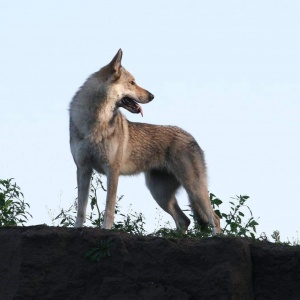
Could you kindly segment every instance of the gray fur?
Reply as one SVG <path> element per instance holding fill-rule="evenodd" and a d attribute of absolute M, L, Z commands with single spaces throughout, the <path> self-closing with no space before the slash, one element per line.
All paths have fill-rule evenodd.
<path fill-rule="evenodd" d="M 175 126 L 162 126 L 130 122 L 121 113 L 119 108 L 123 107 L 133 113 L 142 113 L 139 103 L 148 103 L 154 98 L 152 94 L 137 85 L 132 75 L 121 66 L 122 52 L 121 48 L 109 64 L 90 76 L 75 95 L 70 104 L 70 144 L 73 157 L 77 167 L 78 199 L 78 212 L 75 227 L 82 227 L 85 220 L 85 213 L 88 200 L 90 181 L 93 169 L 107 176 L 107 197 L 104 217 L 103 228 L 110 229 L 113 223 L 118 182 L 119 176 L 137 174 L 141 172 L 145 172 L 146 184 L 153 197 L 162 208 L 172 216 L 178 229 L 184 231 L 188 228 L 190 221 L 180 208 L 175 197 L 176 192 L 180 186 L 184 187 L 188 194 L 190 203 L 196 219 L 202 227 L 211 225 L 215 234 L 220 232 L 220 224 L 218 216 L 213 212 L 208 195 L 206 169 L 203 152 L 195 140 L 190 134 Z"/>

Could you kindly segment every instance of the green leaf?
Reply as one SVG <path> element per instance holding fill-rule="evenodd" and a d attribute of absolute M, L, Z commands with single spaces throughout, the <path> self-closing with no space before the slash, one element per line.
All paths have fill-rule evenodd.
<path fill-rule="evenodd" d="M 222 204 L 223 203 L 220 199 L 216 198 L 217 199 L 214 199 L 210 202 L 213 202 L 211 203 L 218 206 Z"/>
<path fill-rule="evenodd" d="M 249 226 L 253 226 L 251 227 L 255 226 L 260 225 L 254 220 L 250 222 Z"/>

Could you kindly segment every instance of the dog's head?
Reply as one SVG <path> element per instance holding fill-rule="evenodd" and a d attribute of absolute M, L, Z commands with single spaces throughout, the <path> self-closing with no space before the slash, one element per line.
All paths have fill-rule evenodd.
<path fill-rule="evenodd" d="M 115 103 L 116 107 L 122 107 L 133 113 L 140 113 L 143 115 L 142 109 L 139 103 L 145 104 L 154 99 L 154 95 L 142 88 L 136 84 L 135 79 L 126 69 L 122 67 L 121 63 L 122 57 L 122 50 L 120 49 L 109 64 L 101 69 L 97 74 L 102 81 L 106 82 L 107 94 L 109 99 L 113 99 Z"/>

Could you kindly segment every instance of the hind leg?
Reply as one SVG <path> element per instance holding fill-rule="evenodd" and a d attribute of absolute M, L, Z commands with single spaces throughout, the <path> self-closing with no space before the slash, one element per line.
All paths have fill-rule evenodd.
<path fill-rule="evenodd" d="M 184 186 L 188 194 L 192 209 L 194 213 L 196 220 L 202 228 L 206 228 L 209 223 L 212 228 L 213 235 L 218 234 L 216 233 L 221 233 L 220 222 L 219 218 L 213 210 L 210 201 L 208 194 L 207 188 L 206 179 L 198 179 L 196 184 L 185 183 Z"/>
<path fill-rule="evenodd" d="M 177 229 L 185 232 L 190 224 L 190 220 L 183 212 L 180 208 L 178 204 L 176 199 L 175 194 L 180 185 L 180 184 L 174 176 L 168 173 L 162 171 L 156 170 L 152 170 L 145 173 L 146 184 L 151 193 L 153 197 L 160 206 L 163 209 L 172 216 L 175 222 Z"/>
<path fill-rule="evenodd" d="M 196 155 L 192 156 L 193 153 L 191 153 L 190 157 L 184 157 L 176 162 L 181 162 L 173 170 L 173 172 L 187 192 L 193 213 L 195 219 L 202 229 L 206 229 L 209 224 L 212 228 L 213 236 L 217 233 L 221 233 L 220 223 L 219 218 L 214 212 L 212 208 L 208 193 L 206 172 L 204 162 L 199 157 L 198 159 Z"/>
<path fill-rule="evenodd" d="M 188 195 L 192 210 L 193 210 L 194 216 L 199 225 L 204 229 L 209 223 L 212 228 L 213 234 L 221 233 L 219 217 L 214 212 L 208 194 L 206 168 L 204 158 L 204 154 L 198 144 L 194 143 L 191 144 L 186 144 L 186 150 L 183 146 L 182 151 L 174 154 L 173 161 L 170 167 L 172 172 L 176 177 L 177 179 L 185 189 Z"/>

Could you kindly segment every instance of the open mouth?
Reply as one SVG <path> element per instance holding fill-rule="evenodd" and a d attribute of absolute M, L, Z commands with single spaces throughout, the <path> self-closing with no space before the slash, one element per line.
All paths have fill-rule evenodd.
<path fill-rule="evenodd" d="M 122 98 L 121 103 L 124 105 L 122 106 L 131 112 L 134 113 L 141 113 L 142 117 L 143 116 L 143 112 L 141 107 L 134 99 L 127 97 L 123 97 L 125 98 Z"/>

